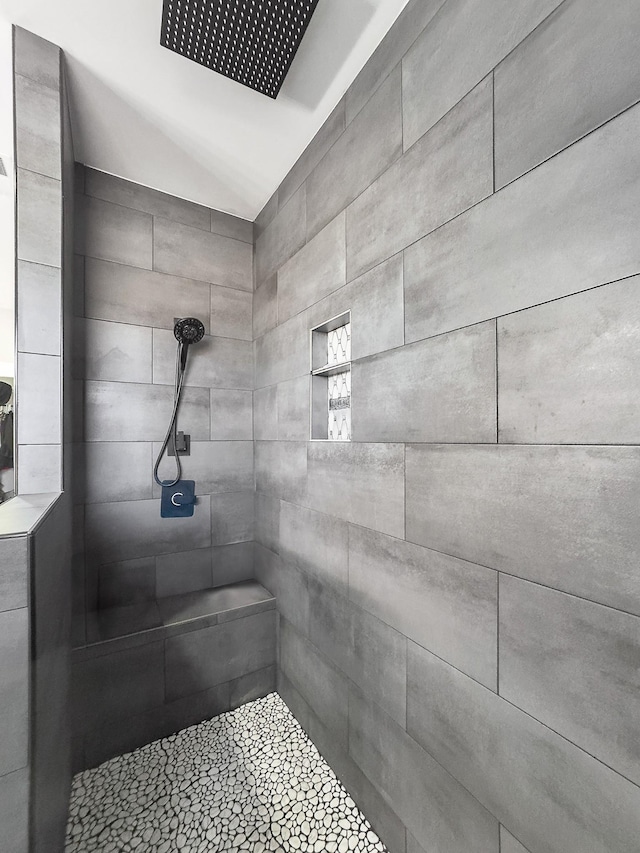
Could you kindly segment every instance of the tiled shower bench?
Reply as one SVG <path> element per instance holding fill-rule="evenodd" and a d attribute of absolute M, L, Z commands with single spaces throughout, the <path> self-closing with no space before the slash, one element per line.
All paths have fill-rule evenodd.
<path fill-rule="evenodd" d="M 275 598 L 257 582 L 251 581 L 169 597 L 156 601 L 97 611 L 87 627 L 88 644 L 73 650 L 71 698 L 75 773 L 263 696 L 276 689 L 276 621 Z"/>

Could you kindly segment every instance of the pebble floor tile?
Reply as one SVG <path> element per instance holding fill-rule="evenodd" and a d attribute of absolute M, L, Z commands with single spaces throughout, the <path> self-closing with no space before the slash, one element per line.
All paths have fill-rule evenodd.
<path fill-rule="evenodd" d="M 195 853 L 283 851 L 287 853 L 350 853 L 354 851 L 386 853 L 385 847 L 278 695 L 272 694 L 81 773 L 74 777 L 65 853 Z"/>

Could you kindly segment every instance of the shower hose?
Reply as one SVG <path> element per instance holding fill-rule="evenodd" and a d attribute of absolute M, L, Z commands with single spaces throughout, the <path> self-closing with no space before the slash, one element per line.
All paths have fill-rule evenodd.
<path fill-rule="evenodd" d="M 178 341 L 176 360 L 176 366 L 174 400 L 173 408 L 169 426 L 155 464 L 153 474 L 155 482 L 161 486 L 175 486 L 181 478 L 182 471 L 180 458 L 177 449 L 177 418 L 186 369 L 186 349 L 188 345 Z M 175 462 L 176 474 L 175 479 L 168 481 L 159 479 L 158 471 L 164 454 L 172 437 L 175 454 Z"/>

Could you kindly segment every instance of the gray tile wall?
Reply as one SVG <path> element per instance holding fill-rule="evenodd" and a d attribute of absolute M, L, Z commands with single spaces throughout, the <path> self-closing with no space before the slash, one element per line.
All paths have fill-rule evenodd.
<path fill-rule="evenodd" d="M 158 638 L 139 634 L 123 647 L 106 642 L 74 651 L 72 672 L 73 719 L 76 771 L 84 769 L 223 712 L 274 690 L 276 683 L 276 615 L 272 598 L 257 612 L 232 610 L 213 618 L 213 625 L 191 624 L 186 633 Z M 175 630 L 184 631 L 184 625 L 176 625 Z"/>
<path fill-rule="evenodd" d="M 87 611 L 216 586 L 253 576 L 242 544 L 253 540 L 252 292 L 253 230 L 251 223 L 79 165 L 83 192 L 76 197 L 84 226 L 77 231 L 76 256 L 84 271 L 83 286 L 78 281 L 75 326 L 74 378 L 83 388 L 83 422 L 76 435 L 75 455 L 83 485 L 76 496 L 78 527 L 87 561 L 77 567 L 77 607 Z M 194 479 L 199 499 L 193 519 L 162 520 L 159 513 L 159 489 L 152 480 L 153 464 L 165 434 L 172 407 L 176 344 L 172 331 L 175 317 L 196 316 L 205 324 L 206 338 L 191 350 L 178 427 L 192 436 L 191 456 L 182 458 L 183 478 Z M 76 643 L 84 642 L 82 612 L 77 614 Z M 165 458 L 159 476 L 172 474 L 171 462 Z"/>
<path fill-rule="evenodd" d="M 634 705 L 640 686 L 639 506 L 638 252 L 640 81 L 632 56 L 640 33 L 640 6 L 624 1 L 610 9 L 589 0 L 411 2 L 257 220 L 255 313 L 256 575 L 276 595 L 281 619 L 279 690 L 394 853 L 528 853 L 632 853 L 640 836 L 640 737 Z M 347 310 L 352 311 L 352 444 L 309 442 L 309 329 Z"/>
<path fill-rule="evenodd" d="M 71 761 L 68 719 L 71 583 L 71 491 L 74 485 L 70 450 L 73 384 L 71 380 L 71 304 L 73 285 L 73 153 L 63 55 L 58 47 L 18 27 L 14 27 L 14 63 L 17 184 L 17 306 L 18 372 L 16 422 L 17 452 L 17 489 L 20 496 L 2 507 L 5 531 L 12 526 L 12 504 L 17 506 L 13 521 L 22 534 L 0 538 L 2 603 L 0 617 L 2 672 L 0 676 L 0 727 L 1 849 L 18 853 L 57 853 L 63 849 L 71 778 Z M 20 522 L 20 507 L 31 502 L 31 520 Z"/>
<path fill-rule="evenodd" d="M 63 279 L 66 272 L 63 242 L 63 194 L 73 195 L 73 189 L 63 172 L 63 158 L 67 156 L 72 140 L 63 138 L 63 117 L 64 113 L 62 56 L 58 47 L 16 26 L 14 33 L 16 163 L 18 171 L 17 192 L 17 270 L 18 348 L 16 408 L 17 490 L 20 495 L 61 491 L 63 484 L 62 423 L 63 355 Z"/>

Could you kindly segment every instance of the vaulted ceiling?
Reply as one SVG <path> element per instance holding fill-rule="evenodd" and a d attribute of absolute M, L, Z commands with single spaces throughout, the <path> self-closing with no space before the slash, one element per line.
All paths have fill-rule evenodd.
<path fill-rule="evenodd" d="M 66 53 L 72 105 L 74 138 L 77 159 L 101 170 L 253 220 L 309 142 L 404 7 L 408 0 L 320 0 L 277 100 L 270 99 L 160 46 L 162 0 L 0 0 L 0 19 L 20 25 L 61 46 Z"/>

